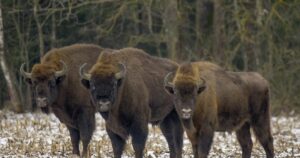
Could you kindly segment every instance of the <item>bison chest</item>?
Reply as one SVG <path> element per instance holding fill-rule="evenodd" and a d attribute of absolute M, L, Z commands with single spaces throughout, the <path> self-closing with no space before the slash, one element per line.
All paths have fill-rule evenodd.
<path fill-rule="evenodd" d="M 217 131 L 227 131 L 231 132 L 232 131 L 236 131 L 238 129 L 244 124 L 249 121 L 250 116 L 248 115 L 250 114 L 234 113 L 220 113 L 218 116 L 218 122 Z"/>

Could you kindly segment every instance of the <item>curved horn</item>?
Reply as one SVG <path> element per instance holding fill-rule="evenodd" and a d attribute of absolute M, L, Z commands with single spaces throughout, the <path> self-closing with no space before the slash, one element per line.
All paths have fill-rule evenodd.
<path fill-rule="evenodd" d="M 55 73 L 55 77 L 60 77 L 66 74 L 67 72 L 67 66 L 61 59 L 60 61 L 62 64 L 63 65 L 63 69 L 59 71 L 56 71 Z"/>
<path fill-rule="evenodd" d="M 91 78 L 91 74 L 86 73 L 84 72 L 84 68 L 87 64 L 88 63 L 84 63 L 81 67 L 80 65 L 79 73 L 81 78 L 86 80 L 90 80 Z"/>
<path fill-rule="evenodd" d="M 164 80 L 164 84 L 165 86 L 169 86 L 173 87 L 173 85 L 171 81 L 170 83 L 171 78 L 174 74 L 174 72 L 170 72 L 165 76 Z"/>
<path fill-rule="evenodd" d="M 31 73 L 25 72 L 24 68 L 25 64 L 26 63 L 23 63 L 20 68 L 20 72 L 22 75 L 23 76 L 26 78 L 31 78 L 32 74 L 31 76 Z"/>
<path fill-rule="evenodd" d="M 115 74 L 115 78 L 117 79 L 121 79 L 121 78 L 125 77 L 126 72 L 126 68 L 124 64 L 123 63 L 119 63 L 119 66 L 118 64 L 120 71 L 119 72 Z"/>

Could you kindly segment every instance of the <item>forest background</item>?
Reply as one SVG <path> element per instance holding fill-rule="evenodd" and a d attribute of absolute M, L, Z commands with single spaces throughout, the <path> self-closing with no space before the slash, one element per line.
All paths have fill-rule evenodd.
<path fill-rule="evenodd" d="M 18 112 L 31 111 L 35 109 L 34 101 L 32 101 L 30 88 L 24 81 L 19 73 L 20 64 L 26 63 L 26 68 L 29 72 L 33 64 L 37 63 L 48 50 L 65 46 L 76 43 L 93 43 L 104 47 L 117 49 L 127 47 L 135 47 L 143 49 L 151 55 L 170 58 L 178 62 L 202 60 L 206 60 L 214 62 L 229 70 L 236 71 L 256 71 L 262 74 L 270 83 L 272 108 L 274 113 L 299 111 L 300 105 L 300 0 L 295 0 L 1 0 L 0 8 L 2 13 L 0 17 L 0 61 L 1 65 L 0 78 L 0 108 L 8 108 Z"/>

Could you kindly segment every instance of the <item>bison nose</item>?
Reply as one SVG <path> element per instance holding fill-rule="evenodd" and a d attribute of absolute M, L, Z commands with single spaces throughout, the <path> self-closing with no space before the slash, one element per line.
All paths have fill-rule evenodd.
<path fill-rule="evenodd" d="M 45 97 L 38 97 L 37 99 L 36 97 L 36 102 L 38 107 L 46 107 L 47 105 L 47 98 Z"/>
<path fill-rule="evenodd" d="M 184 119 L 188 119 L 191 118 L 192 114 L 192 110 L 189 108 L 185 108 L 183 109 L 182 110 L 182 116 Z"/>
<path fill-rule="evenodd" d="M 100 113 L 101 112 L 107 112 L 109 109 L 110 104 L 111 106 L 111 102 L 106 100 L 107 101 L 104 101 L 100 100 L 99 102 L 98 100 L 98 105 Z"/>

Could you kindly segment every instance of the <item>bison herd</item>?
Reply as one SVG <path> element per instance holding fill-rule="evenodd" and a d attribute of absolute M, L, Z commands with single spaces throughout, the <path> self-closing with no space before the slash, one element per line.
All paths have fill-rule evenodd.
<path fill-rule="evenodd" d="M 274 157 L 273 140 L 270 121 L 269 87 L 267 81 L 259 74 L 255 72 L 234 72 L 228 71 L 215 64 L 203 61 L 178 64 L 171 60 L 152 56 L 139 49 L 127 48 L 117 50 L 103 48 L 90 44 L 76 44 L 69 46 L 51 50 L 43 57 L 40 63 L 33 66 L 31 72 L 25 72 L 23 63 L 20 69 L 21 74 L 34 91 L 34 98 L 38 107 L 45 113 L 53 112 L 56 117 L 69 129 L 73 150 L 73 154 L 88 157 L 88 147 L 95 128 L 95 113 L 99 112 L 105 121 L 106 130 L 113 148 L 114 157 L 120 158 L 124 149 L 126 141 L 131 135 L 133 148 L 137 158 L 143 157 L 143 153 L 147 139 L 149 123 L 159 126 L 168 143 L 171 158 L 182 158 L 183 136 L 184 130 L 192 144 L 194 157 L 204 158 L 208 156 L 215 131 L 224 131 L 235 132 L 242 151 L 242 158 L 250 158 L 252 146 L 250 127 L 264 149 L 268 158 Z M 84 149 L 80 155 L 79 146 L 81 140 Z"/>

